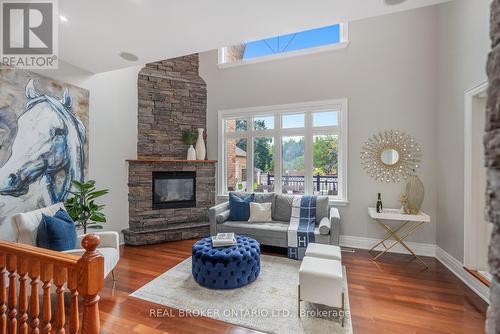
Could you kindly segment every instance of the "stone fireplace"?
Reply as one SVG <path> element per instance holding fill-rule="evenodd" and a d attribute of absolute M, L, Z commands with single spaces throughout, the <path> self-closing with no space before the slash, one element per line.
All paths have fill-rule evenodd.
<path fill-rule="evenodd" d="M 198 54 L 148 64 L 140 71 L 138 79 L 138 134 L 137 159 L 128 160 L 129 176 L 129 228 L 123 231 L 126 244 L 138 245 L 209 236 L 208 209 L 215 204 L 215 160 L 185 161 L 188 146 L 182 143 L 182 131 L 187 130 L 196 132 L 196 128 L 206 128 L 206 85 L 198 73 Z"/>

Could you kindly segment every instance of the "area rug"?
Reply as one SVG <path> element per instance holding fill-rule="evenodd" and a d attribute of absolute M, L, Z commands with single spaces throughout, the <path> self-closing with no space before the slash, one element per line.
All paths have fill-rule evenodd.
<path fill-rule="evenodd" d="M 301 307 L 303 311 L 300 319 L 297 314 L 297 297 L 298 273 L 300 262 L 282 257 L 261 255 L 261 271 L 257 280 L 247 286 L 230 290 L 213 290 L 200 286 L 194 280 L 191 273 L 191 257 L 184 261 L 131 294 L 134 297 L 180 310 L 185 314 L 209 317 L 233 324 L 268 333 L 284 334 L 319 333 L 352 333 L 346 273 L 344 268 L 344 289 L 346 293 L 346 315 L 343 328 L 338 318 L 336 310 L 323 306 L 302 302 Z"/>

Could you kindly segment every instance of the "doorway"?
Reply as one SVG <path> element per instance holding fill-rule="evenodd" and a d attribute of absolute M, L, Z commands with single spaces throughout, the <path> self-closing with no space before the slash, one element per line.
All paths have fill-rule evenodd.
<path fill-rule="evenodd" d="M 465 269 L 488 286 L 491 279 L 488 268 L 488 247 L 490 240 L 492 224 L 486 221 L 484 213 L 486 202 L 486 168 L 484 162 L 484 152 L 483 139 L 485 132 L 485 123 L 487 90 L 488 84 L 484 83 L 467 92 L 465 98 L 465 165 L 464 172 L 465 176 L 464 185 L 465 190 L 464 207 L 464 263 Z"/>

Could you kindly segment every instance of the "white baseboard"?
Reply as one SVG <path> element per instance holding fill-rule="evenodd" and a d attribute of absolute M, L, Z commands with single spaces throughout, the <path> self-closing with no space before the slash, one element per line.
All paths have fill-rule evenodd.
<path fill-rule="evenodd" d="M 446 267 L 452 272 L 471 289 L 484 300 L 489 303 L 490 289 L 482 283 L 463 268 L 463 264 L 437 245 L 436 247 L 436 258 Z"/>
<path fill-rule="evenodd" d="M 433 244 L 410 242 L 406 242 L 409 247 L 419 256 L 429 256 L 434 257 L 446 267 L 472 290 L 489 304 L 489 288 L 475 278 L 463 268 L 463 264 L 438 246 Z M 381 240 L 380 239 L 342 235 L 340 237 L 340 245 L 343 247 L 349 247 L 363 249 L 370 249 Z M 408 254 L 410 253 L 402 246 L 398 244 L 392 248 L 389 252 Z M 385 245 L 391 245 L 394 241 L 390 240 Z M 383 246 L 379 246 L 376 250 L 383 250 Z"/>
<path fill-rule="evenodd" d="M 340 245 L 344 247 L 349 247 L 363 249 L 370 249 L 376 244 L 382 240 L 380 239 L 341 235 L 340 238 Z M 436 257 L 436 245 L 432 244 L 421 243 L 411 242 L 405 242 L 417 255 L 422 256 L 427 256 Z M 410 254 L 404 247 L 399 244 L 392 248 L 389 252 L 397 253 Z M 390 240 L 385 243 L 389 247 L 395 240 Z M 384 250 L 383 246 L 381 245 L 375 249 L 378 250 Z"/>

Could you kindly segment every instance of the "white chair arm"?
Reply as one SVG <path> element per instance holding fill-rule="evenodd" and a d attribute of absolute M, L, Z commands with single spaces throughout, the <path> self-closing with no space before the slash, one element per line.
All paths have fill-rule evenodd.
<path fill-rule="evenodd" d="M 95 234 L 99 236 L 100 238 L 100 243 L 98 247 L 98 248 L 102 248 L 106 247 L 113 248 L 117 249 L 119 252 L 119 235 L 117 232 L 113 231 L 103 231 L 105 232 L 100 232 L 86 233 L 89 234 Z M 83 238 L 86 234 L 82 235 L 78 235 L 78 248 L 82 250 L 81 242 Z"/>

